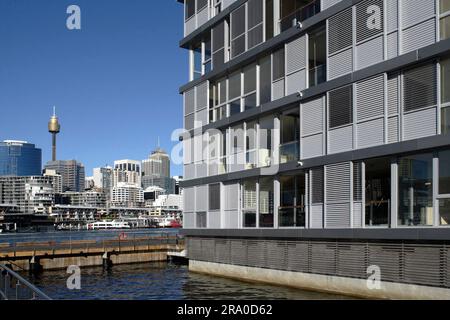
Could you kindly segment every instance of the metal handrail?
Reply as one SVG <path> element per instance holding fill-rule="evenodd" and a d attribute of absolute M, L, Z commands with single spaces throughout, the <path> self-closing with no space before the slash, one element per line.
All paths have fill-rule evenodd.
<path fill-rule="evenodd" d="M 1 283 L 3 284 L 0 288 L 0 300 L 20 300 L 19 293 L 19 289 L 23 287 L 31 292 L 30 300 L 53 300 L 43 292 L 20 275 L 4 265 L 0 264 L 0 275 Z M 15 297 L 13 294 L 12 296 L 8 294 L 8 283 L 11 287 L 11 284 L 15 284 L 15 291 L 14 289 Z M 12 283 L 11 280 L 16 280 Z M 10 281 L 5 281 L 8 279 Z"/>

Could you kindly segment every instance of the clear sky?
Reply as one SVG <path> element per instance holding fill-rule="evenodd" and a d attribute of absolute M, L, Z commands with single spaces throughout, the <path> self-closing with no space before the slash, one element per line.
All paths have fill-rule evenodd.
<path fill-rule="evenodd" d="M 175 143 L 171 141 L 172 130 L 182 127 L 182 99 L 177 89 L 188 80 L 187 52 L 177 46 L 183 35 L 183 6 L 173 0 L 0 0 L 0 140 L 9 139 L 26 140 L 42 148 L 44 165 L 51 157 L 51 137 L 47 130 L 47 124 L 54 104 L 63 129 L 58 136 L 58 159 L 76 159 L 86 165 L 86 176 L 92 175 L 92 168 L 109 164 L 118 159 L 143 160 L 156 146 L 159 135 L 162 147 L 169 153 Z M 70 30 L 66 29 L 67 7 L 73 3 L 81 8 L 81 30 Z M 172 175 L 182 175 L 182 167 L 172 165 Z"/>

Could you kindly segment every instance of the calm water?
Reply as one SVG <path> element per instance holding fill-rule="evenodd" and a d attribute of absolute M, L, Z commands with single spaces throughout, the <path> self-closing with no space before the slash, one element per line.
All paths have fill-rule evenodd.
<path fill-rule="evenodd" d="M 38 277 L 31 278 L 32 282 L 36 285 L 53 299 L 62 300 L 72 299 L 81 300 L 182 300 L 212 299 L 217 300 L 248 300 L 269 299 L 273 300 L 286 299 L 294 300 L 347 299 L 346 297 L 292 289 L 281 287 L 243 282 L 197 274 L 188 272 L 187 267 L 164 263 L 149 263 L 145 264 L 123 265 L 113 266 L 112 271 L 105 271 L 100 267 L 82 269 L 81 291 L 71 291 L 66 288 L 67 275 L 64 270 L 54 271 L 46 271 Z"/>

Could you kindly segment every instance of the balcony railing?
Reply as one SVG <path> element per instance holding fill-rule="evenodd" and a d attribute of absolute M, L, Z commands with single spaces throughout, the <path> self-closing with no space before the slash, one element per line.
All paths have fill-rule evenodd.
<path fill-rule="evenodd" d="M 0 300 L 51 300 L 51 298 L 41 291 L 35 286 L 26 280 L 20 275 L 15 272 L 8 267 L 4 265 L 0 265 Z"/>
<path fill-rule="evenodd" d="M 280 163 L 285 163 L 293 161 L 298 161 L 300 156 L 300 145 L 299 147 L 300 142 L 298 141 L 294 141 L 284 144 L 280 145 L 279 149 L 280 159 Z"/>
<path fill-rule="evenodd" d="M 326 64 L 323 64 L 309 70 L 309 87 L 312 87 L 324 82 L 326 82 Z"/>
<path fill-rule="evenodd" d="M 299 22 L 301 22 L 315 15 L 320 12 L 320 1 L 316 0 L 296 10 L 289 15 L 281 19 L 279 23 L 280 25 L 280 32 L 285 31 L 294 26 Z"/>

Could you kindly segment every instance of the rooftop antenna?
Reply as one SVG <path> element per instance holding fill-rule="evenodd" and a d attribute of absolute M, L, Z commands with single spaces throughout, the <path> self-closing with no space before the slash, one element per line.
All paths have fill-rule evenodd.
<path fill-rule="evenodd" d="M 157 146 L 159 150 L 160 147 L 160 138 L 158 135 Z"/>

